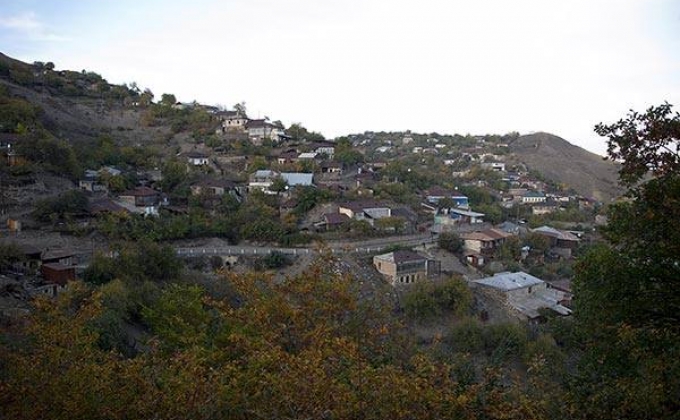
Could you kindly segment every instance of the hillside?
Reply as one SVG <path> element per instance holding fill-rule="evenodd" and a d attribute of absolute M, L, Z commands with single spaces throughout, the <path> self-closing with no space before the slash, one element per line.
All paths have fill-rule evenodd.
<path fill-rule="evenodd" d="M 617 170 L 615 164 L 568 142 L 560 137 L 547 133 L 540 132 L 532 134 L 520 136 L 508 145 L 515 162 L 527 165 L 529 169 L 537 171 L 547 179 L 568 185 L 582 195 L 606 202 L 620 195 L 622 191 L 617 182 Z"/>
<path fill-rule="evenodd" d="M 121 144 L 140 144 L 159 143 L 166 146 L 173 137 L 181 133 L 172 130 L 166 122 L 157 119 L 144 121 L 146 107 L 142 102 L 143 94 L 135 87 L 111 84 L 95 72 L 76 72 L 68 70 L 54 70 L 52 63 L 27 64 L 0 53 L 0 89 L 5 89 L 9 97 L 19 102 L 17 108 L 26 103 L 35 110 L 35 123 L 44 128 L 57 137 L 68 141 L 75 145 L 90 142 L 102 135 L 109 135 Z M 19 122 L 27 118 L 20 113 L 12 116 Z M 14 127 L 9 126 L 4 128 L 0 126 L 0 131 L 13 131 Z"/>
<path fill-rule="evenodd" d="M 0 132 L 14 132 L 17 123 L 43 127 L 56 137 L 68 141 L 77 149 L 89 145 L 102 136 L 111 137 L 118 145 L 153 146 L 160 157 L 168 158 L 182 148 L 193 147 L 195 136 L 205 137 L 214 131 L 215 122 L 212 116 L 201 108 L 178 110 L 153 104 L 153 93 L 146 90 L 142 92 L 134 83 L 129 86 L 110 84 L 97 73 L 85 71 L 54 70 L 53 63 L 23 63 L 0 53 L 0 90 L 5 90 L 13 108 L 22 111 L 16 113 L 0 112 Z M 509 143 L 512 163 L 520 163 L 539 173 L 545 178 L 572 188 L 580 194 L 606 202 L 622 193 L 618 185 L 615 165 L 559 137 L 545 132 L 521 136 L 490 136 L 503 143 Z M 458 147 L 471 146 L 477 142 L 470 136 L 437 136 Z M 418 144 L 427 145 L 429 136 L 410 134 Z M 407 133 L 384 133 L 390 138 L 403 138 Z"/>

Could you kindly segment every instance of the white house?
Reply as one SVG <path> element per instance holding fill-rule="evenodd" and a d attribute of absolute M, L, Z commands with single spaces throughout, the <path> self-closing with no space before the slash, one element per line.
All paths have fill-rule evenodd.
<path fill-rule="evenodd" d="M 197 151 L 190 151 L 186 156 L 189 164 L 196 166 L 208 165 L 209 161 L 209 157 L 207 154 Z"/>
<path fill-rule="evenodd" d="M 523 195 L 521 196 L 521 200 L 522 204 L 526 204 L 543 203 L 546 201 L 546 197 L 544 193 L 535 191 L 528 191 Z"/>

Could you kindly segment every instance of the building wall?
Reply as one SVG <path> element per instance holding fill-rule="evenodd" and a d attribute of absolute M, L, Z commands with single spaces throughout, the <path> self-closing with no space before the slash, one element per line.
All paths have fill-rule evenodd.
<path fill-rule="evenodd" d="M 465 240 L 464 241 L 464 247 L 467 249 L 474 251 L 478 253 L 481 253 L 482 249 L 482 242 L 478 240 L 473 240 L 467 239 Z"/>
<path fill-rule="evenodd" d="M 505 292 L 506 295 L 509 301 L 516 299 L 521 299 L 529 295 L 537 294 L 535 292 L 541 291 L 547 289 L 547 283 L 544 282 L 540 284 L 529 287 L 512 290 Z"/>
<path fill-rule="evenodd" d="M 340 206 L 338 210 L 339 213 L 347 216 L 351 219 L 353 219 L 355 218 L 355 214 L 353 210 L 351 209 Z"/>
<path fill-rule="evenodd" d="M 373 264 L 378 271 L 387 278 L 390 283 L 394 286 L 400 284 L 411 284 L 423 280 L 427 278 L 427 261 L 425 260 L 417 262 L 410 262 L 399 264 L 380 258 L 377 255 L 373 260 Z"/>

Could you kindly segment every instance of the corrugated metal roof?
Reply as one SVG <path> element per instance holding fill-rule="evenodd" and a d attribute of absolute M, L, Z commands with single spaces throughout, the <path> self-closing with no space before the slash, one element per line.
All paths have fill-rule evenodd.
<path fill-rule="evenodd" d="M 506 272 L 502 273 L 499 273 L 494 276 L 472 281 L 477 284 L 494 288 L 499 290 L 506 291 L 514 290 L 544 283 L 544 281 L 524 272 L 517 272 L 515 273 Z"/>
<path fill-rule="evenodd" d="M 313 173 L 281 173 L 281 177 L 286 181 L 289 186 L 311 186 L 313 182 Z"/>

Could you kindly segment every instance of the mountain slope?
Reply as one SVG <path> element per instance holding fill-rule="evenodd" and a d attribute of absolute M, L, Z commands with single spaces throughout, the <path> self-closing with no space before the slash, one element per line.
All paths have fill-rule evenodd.
<path fill-rule="evenodd" d="M 617 169 L 615 164 L 609 161 L 605 161 L 602 157 L 580 148 L 557 136 L 547 133 L 540 132 L 532 134 L 520 136 L 509 145 L 514 161 L 524 163 L 530 169 L 538 171 L 548 179 L 566 184 L 584 196 L 592 197 L 600 201 L 607 202 L 621 194 L 622 190 L 617 183 Z"/>

